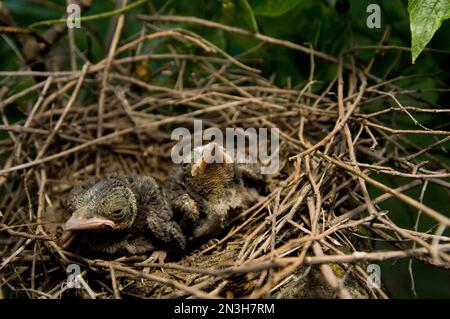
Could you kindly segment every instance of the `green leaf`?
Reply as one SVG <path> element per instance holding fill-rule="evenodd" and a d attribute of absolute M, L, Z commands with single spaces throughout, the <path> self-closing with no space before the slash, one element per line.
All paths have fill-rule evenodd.
<path fill-rule="evenodd" d="M 282 15 L 292 9 L 299 4 L 303 0 L 248 0 L 255 14 L 265 16 L 277 16 Z"/>
<path fill-rule="evenodd" d="M 434 34 L 440 27 L 443 20 L 450 18 L 450 0 L 409 0 L 408 5 L 408 9 L 410 17 L 410 25 L 412 40 L 411 44 L 412 54 L 412 63 L 415 63 L 415 61 L 422 51 L 432 38 Z"/>
<path fill-rule="evenodd" d="M 222 23 L 235 26 L 246 29 L 253 32 L 257 32 L 258 30 L 257 24 L 253 14 L 252 8 L 250 6 L 247 0 L 222 0 Z"/>
<path fill-rule="evenodd" d="M 224 24 L 234 26 L 254 32 L 258 32 L 258 28 L 252 9 L 247 0 L 221 0 L 222 4 L 220 22 Z M 226 34 L 225 36 L 227 40 L 227 48 L 231 54 L 237 54 L 249 49 L 259 43 L 258 40 L 249 38 L 245 36 L 234 34 Z"/>

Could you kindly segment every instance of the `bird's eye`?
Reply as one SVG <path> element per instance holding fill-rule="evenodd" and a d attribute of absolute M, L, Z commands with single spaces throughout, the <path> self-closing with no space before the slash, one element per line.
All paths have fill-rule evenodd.
<path fill-rule="evenodd" d="M 122 213 L 122 209 L 118 209 L 113 211 L 112 210 L 111 215 L 116 216 L 120 216 Z"/>

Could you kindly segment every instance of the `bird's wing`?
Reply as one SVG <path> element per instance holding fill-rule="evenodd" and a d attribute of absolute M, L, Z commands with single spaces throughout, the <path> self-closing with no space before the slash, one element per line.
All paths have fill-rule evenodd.
<path fill-rule="evenodd" d="M 145 214 L 146 223 L 149 229 L 155 238 L 166 244 L 177 246 L 179 248 L 184 249 L 186 244 L 185 236 L 183 234 L 179 225 L 175 222 L 172 211 L 169 207 L 160 187 L 154 179 L 150 177 L 135 177 L 135 179 L 132 183 L 132 187 L 134 188 L 134 193 L 139 197 L 137 202 L 141 203 L 141 208 Z"/>
<path fill-rule="evenodd" d="M 164 193 L 169 205 L 173 212 L 175 218 L 179 223 L 182 229 L 192 229 L 198 222 L 200 213 L 195 200 L 190 196 L 183 181 L 184 177 L 183 171 L 181 167 L 177 167 L 170 171 L 164 185 Z"/>

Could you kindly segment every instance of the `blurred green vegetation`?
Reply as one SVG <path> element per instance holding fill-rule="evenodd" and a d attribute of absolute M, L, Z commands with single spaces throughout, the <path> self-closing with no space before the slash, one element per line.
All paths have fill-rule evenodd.
<path fill-rule="evenodd" d="M 411 38 L 406 0 L 377 1 L 373 0 L 304 0 L 286 1 L 254 0 L 173 0 L 161 14 L 194 16 L 236 26 L 300 44 L 309 45 L 315 49 L 335 56 L 355 46 L 378 45 L 388 28 L 388 36 L 384 44 L 410 48 Z M 255 40 L 240 36 L 226 34 L 222 31 L 180 23 L 176 26 L 195 31 L 232 55 L 247 53 L 247 57 L 260 59 L 262 63 L 257 65 L 266 77 L 273 77 L 276 84 L 284 86 L 291 82 L 293 87 L 300 87 L 308 81 L 310 69 L 309 56 L 299 52 L 276 46 L 261 45 Z M 386 50 L 377 54 L 371 73 L 383 79 L 414 75 L 421 75 L 396 82 L 404 89 L 448 89 L 450 81 L 450 60 L 448 54 L 428 51 L 422 52 L 415 64 L 411 64 L 411 53 L 406 50 Z M 26 1 L 8 0 L 3 1 L 18 24 L 25 27 L 35 22 L 63 17 L 66 0 L 50 1 Z M 108 44 L 105 40 L 112 18 L 84 22 L 81 29 L 75 29 L 76 46 L 94 63 L 106 57 Z M 450 273 L 414 261 L 412 265 L 418 297 L 450 297 Z M 407 261 L 381 263 L 383 281 L 392 297 L 411 298 L 412 294 Z M 137 13 L 154 14 L 163 7 L 167 0 L 155 0 L 128 11 L 122 40 L 138 36 L 142 23 L 131 16 Z M 382 204 L 382 208 L 391 211 L 390 217 L 400 225 L 409 228 L 414 224 L 417 213 L 407 206 L 395 200 L 389 200 Z M 24 65 L 8 37 L 3 35 L 0 41 L 0 70 L 16 70 Z M 430 183 L 423 202 L 450 217 L 449 193 L 439 189 Z M 314 78 L 318 81 L 312 88 L 318 93 L 335 77 L 336 65 L 316 58 Z M 441 115 L 417 114 L 417 120 L 426 127 L 450 130 L 450 118 L 447 112 Z M 429 44 L 430 48 L 450 51 L 450 22 L 445 20 Z M 373 3 L 381 5 L 381 29 L 370 29 L 366 26 L 367 6 Z M 20 109 L 30 101 L 36 99 L 36 95 L 31 94 L 6 108 L 6 113 L 11 123 L 23 117 Z M 423 92 L 418 95 L 444 108 L 449 108 L 450 92 Z M 82 15 L 89 15 L 115 10 L 116 0 L 97 1 Z M 375 50 L 355 50 L 357 65 L 366 66 L 374 56 Z M 406 114 L 396 113 L 395 120 L 399 128 L 418 129 Z M 432 151 L 434 155 L 450 166 L 450 159 L 446 150 L 450 147 L 450 142 Z M 365 104 L 362 109 L 367 112 L 378 110 L 395 105 L 390 99 L 379 103 Z M 436 142 L 434 137 L 421 135 L 409 137 L 411 141 L 422 147 Z M 395 187 L 405 183 L 404 179 L 375 175 L 377 179 Z M 31 79 L 22 78 L 9 95 L 33 84 Z M 163 49 L 157 48 L 157 41 L 144 45 L 143 52 L 161 53 Z M 166 62 L 156 60 L 145 63 L 152 74 Z M 424 231 L 433 226 L 430 220 L 422 216 L 420 230 Z M 417 101 L 402 95 L 398 99 L 405 105 L 418 105 Z M 155 76 L 151 80 L 162 84 L 175 80 L 165 76 Z M 199 53 L 199 48 L 186 45 L 181 49 L 188 53 Z M 407 194 L 417 199 L 420 193 L 420 187 Z M 71 68 L 68 55 L 64 56 L 67 69 Z M 377 196 L 380 192 L 370 188 L 371 196 Z M 39 32 L 44 32 L 48 28 L 38 28 Z M 67 40 L 61 40 L 63 46 L 67 46 Z M 6 138 L 7 134 L 2 133 L 0 138 Z"/>

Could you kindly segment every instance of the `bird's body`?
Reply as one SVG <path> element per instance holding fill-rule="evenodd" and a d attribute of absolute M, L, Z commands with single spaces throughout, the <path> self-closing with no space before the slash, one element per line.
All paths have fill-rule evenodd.
<path fill-rule="evenodd" d="M 154 179 L 146 176 L 111 174 L 84 183 L 74 188 L 70 194 L 67 203 L 67 207 L 72 216 L 66 223 L 66 230 L 76 231 L 80 242 L 93 252 L 124 255 L 145 254 L 160 248 L 181 250 L 185 249 L 185 238 L 179 226 L 173 219 L 173 214 L 164 196 L 160 187 Z"/>
<path fill-rule="evenodd" d="M 243 181 L 243 174 L 247 173 L 249 167 L 234 163 L 227 156 L 223 148 L 216 148 L 223 160 L 219 163 L 206 163 L 207 154 L 203 153 L 200 158 L 199 162 L 180 165 L 172 170 L 166 180 L 164 187 L 169 203 L 187 238 L 191 239 L 202 238 L 211 238 L 215 237 L 228 226 L 231 219 L 258 198 L 256 191 L 245 187 Z M 214 147 L 213 142 L 205 147 Z M 204 146 L 199 152 L 206 151 Z"/>

